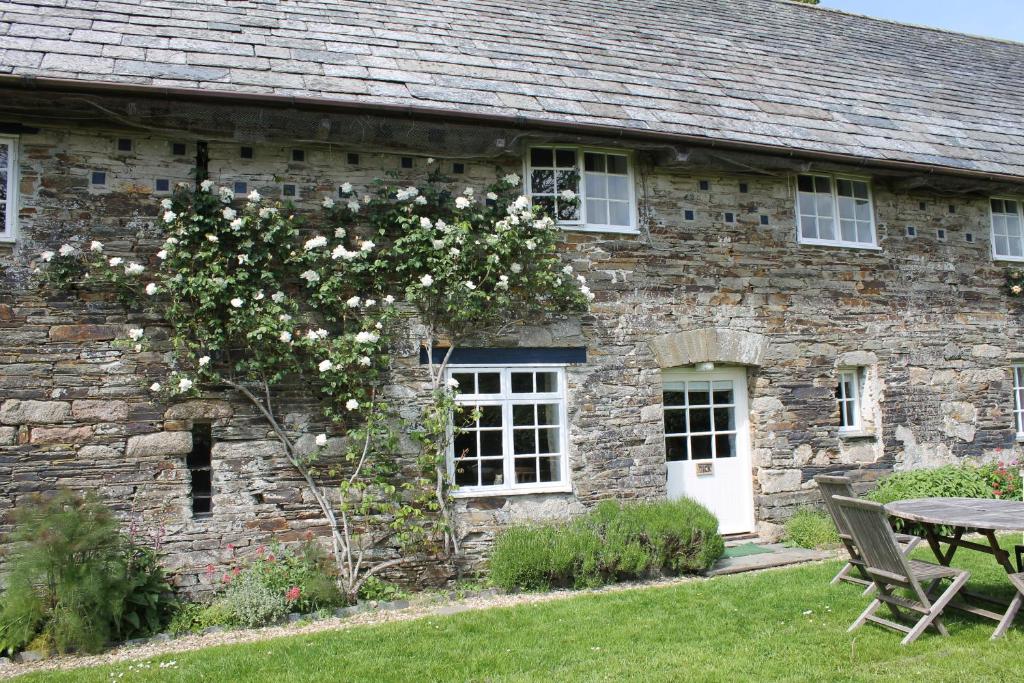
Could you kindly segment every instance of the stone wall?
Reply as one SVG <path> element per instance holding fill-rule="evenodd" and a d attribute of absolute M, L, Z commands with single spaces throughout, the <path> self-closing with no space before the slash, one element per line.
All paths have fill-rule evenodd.
<path fill-rule="evenodd" d="M 859 168 L 855 172 L 872 177 L 880 249 L 867 251 L 797 244 L 792 172 L 812 164 L 768 157 L 754 159 L 639 144 L 634 146 L 641 231 L 636 235 L 565 232 L 565 255 L 590 281 L 597 298 L 589 315 L 519 332 L 495 345 L 587 346 L 588 362 L 567 369 L 572 493 L 459 499 L 458 518 L 469 567 L 477 566 L 496 530 L 515 520 L 568 516 L 604 498 L 659 498 L 666 494 L 660 371 L 671 363 L 736 363 L 748 366 L 756 511 L 762 531 L 773 532 L 795 507 L 816 499 L 810 478 L 818 472 L 851 470 L 866 484 L 888 470 L 977 458 L 1016 458 L 1010 364 L 1023 359 L 1018 308 L 1001 293 L 1004 265 L 991 262 L 988 194 L 1024 190 Z M 545 132 L 287 111 L 266 111 L 103 100 L 104 114 L 74 125 L 27 114 L 33 96 L 17 94 L 0 106 L 0 122 L 21 123 L 21 238 L 0 252 L 0 506 L 8 511 L 29 493 L 63 487 L 96 489 L 127 515 L 132 509 L 150 530 L 160 527 L 181 586 L 200 591 L 212 581 L 204 567 L 226 562 L 229 542 L 241 553 L 272 537 L 291 541 L 318 529 L 318 515 L 263 423 L 247 406 L 226 393 L 178 405 L 155 404 L 145 389 L 165 362 L 161 350 L 128 354 L 113 342 L 130 326 L 158 333 L 159 321 L 125 311 L 114 303 L 38 291 L 30 282 L 38 252 L 70 240 L 101 239 L 111 254 L 152 255 L 160 241 L 155 180 L 187 181 L 199 139 L 208 142 L 211 177 L 227 185 L 239 181 L 273 199 L 295 184 L 298 210 L 312 210 L 345 180 L 360 188 L 389 170 L 417 183 L 434 156 L 460 187 L 482 187 L 499 173 L 521 170 L 521 152 L 531 140 L 551 139 Z M 191 447 L 191 420 L 213 421 L 214 516 L 192 519 L 184 455 Z M 863 435 L 840 437 L 834 394 L 839 366 L 865 365 L 872 409 Z M 412 404 L 422 388 L 414 324 L 396 363 L 394 396 Z M 285 419 L 295 434 L 309 430 L 316 408 L 297 398 Z M 417 567 L 418 580 L 436 580 L 452 570 L 447 566 Z M 117 152 L 119 137 L 132 139 L 132 152 Z M 103 184 L 91 183 L 95 171 L 107 175 Z"/>

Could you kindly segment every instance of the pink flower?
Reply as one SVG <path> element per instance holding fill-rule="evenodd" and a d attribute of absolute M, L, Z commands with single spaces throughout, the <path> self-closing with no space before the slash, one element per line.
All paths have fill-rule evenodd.
<path fill-rule="evenodd" d="M 266 559 L 270 562 L 275 562 L 276 559 L 273 553 L 270 553 L 267 557 Z"/>
<path fill-rule="evenodd" d="M 222 583 L 226 584 L 230 583 L 231 579 L 231 578 L 230 574 L 224 573 L 222 577 Z"/>
<path fill-rule="evenodd" d="M 235 547 L 233 543 L 228 543 L 227 545 L 227 549 L 232 552 L 234 552 Z"/>
<path fill-rule="evenodd" d="M 298 586 L 294 586 L 288 590 L 285 595 L 287 602 L 293 602 L 298 600 L 301 594 L 301 590 Z"/>
<path fill-rule="evenodd" d="M 206 568 L 206 575 L 208 576 L 212 576 L 215 570 L 213 565 L 212 564 L 208 564 Z"/>
<path fill-rule="evenodd" d="M 233 577 L 237 577 L 241 572 L 240 568 L 236 567 L 232 569 L 232 575 Z"/>
<path fill-rule="evenodd" d="M 261 544 L 256 548 L 256 552 L 258 556 L 262 556 L 263 554 L 266 550 L 266 546 Z"/>

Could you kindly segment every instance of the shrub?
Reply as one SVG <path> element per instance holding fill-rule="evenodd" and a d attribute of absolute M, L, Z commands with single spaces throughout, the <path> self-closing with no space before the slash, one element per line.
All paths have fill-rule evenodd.
<path fill-rule="evenodd" d="M 182 604 L 172 618 L 167 628 L 170 633 L 176 636 L 188 633 L 198 633 L 209 627 L 220 626 L 235 626 L 234 617 L 222 600 L 211 603 L 187 602 Z"/>
<path fill-rule="evenodd" d="M 724 544 L 717 530 L 717 521 L 711 513 L 692 500 L 621 504 L 607 500 L 588 514 L 567 522 L 513 526 L 498 537 L 491 559 L 491 580 L 504 589 L 544 590 L 554 587 L 592 587 L 620 580 L 645 577 L 661 573 L 674 574 L 704 571 L 724 552 Z"/>
<path fill-rule="evenodd" d="M 399 586 L 395 584 L 384 580 L 374 575 L 366 579 L 360 587 L 358 594 L 359 600 L 382 601 L 390 601 L 402 599 L 409 594 Z"/>
<path fill-rule="evenodd" d="M 989 463 L 980 467 L 981 474 L 986 480 L 991 489 L 992 496 L 996 498 L 1020 500 L 1022 496 L 1022 489 L 1021 464 L 1015 461 L 1007 463 L 1000 461 L 996 463 Z"/>
<path fill-rule="evenodd" d="M 47 500 L 38 498 L 15 511 L 15 528 L 10 538 L 14 548 L 8 559 L 7 588 L 0 607 L 0 648 L 10 654 L 29 645 L 67 651 L 97 652 L 113 639 L 146 634 L 159 630 L 170 613 L 174 601 L 155 552 L 123 536 L 112 513 L 94 496 L 81 497 L 65 491 Z"/>
<path fill-rule="evenodd" d="M 824 548 L 836 546 L 841 542 L 834 523 L 829 515 L 812 508 L 800 508 L 786 521 L 784 541 L 788 544 L 804 548 Z"/>
<path fill-rule="evenodd" d="M 246 572 L 238 575 L 232 582 L 221 600 L 221 605 L 231 617 L 231 624 L 248 627 L 256 627 L 274 623 L 282 619 L 289 612 L 289 602 L 286 592 L 276 590 L 264 582 L 260 576 L 252 572 Z"/>

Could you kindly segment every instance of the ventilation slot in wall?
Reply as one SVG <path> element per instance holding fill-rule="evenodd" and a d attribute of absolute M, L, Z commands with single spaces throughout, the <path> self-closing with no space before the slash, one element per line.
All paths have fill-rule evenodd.
<path fill-rule="evenodd" d="M 191 487 L 190 494 L 193 517 L 204 517 L 212 514 L 212 465 L 211 457 L 212 443 L 212 428 L 210 423 L 195 423 L 192 429 L 192 438 L 193 444 L 191 453 L 187 457 L 187 465 L 190 471 Z"/>

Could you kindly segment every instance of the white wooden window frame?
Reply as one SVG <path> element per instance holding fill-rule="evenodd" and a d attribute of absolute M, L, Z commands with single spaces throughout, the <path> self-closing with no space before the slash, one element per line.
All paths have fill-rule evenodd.
<path fill-rule="evenodd" d="M 850 432 L 860 432 L 863 428 L 863 384 L 865 373 L 863 368 L 855 367 L 838 369 L 839 380 L 836 398 L 836 403 L 840 413 L 840 422 L 839 431 L 843 433 Z M 845 414 L 844 409 L 848 405 L 853 417 L 853 421 L 843 425 L 842 422 Z M 847 386 L 852 386 L 852 395 L 845 390 Z"/>
<path fill-rule="evenodd" d="M 1024 262 L 1024 201 L 1019 197 L 997 196 L 990 198 L 989 204 L 990 214 L 990 238 L 992 258 L 995 261 L 1003 261 Z M 1017 222 L 1017 244 L 1021 251 L 1021 255 L 1015 256 L 1008 253 L 1002 254 L 997 251 L 997 217 L 1007 218 L 1011 216 L 1015 217 Z M 992 205 L 994 201 L 1004 202 L 1009 201 L 1016 202 L 1016 213 L 996 212 Z M 1008 225 L 1006 236 L 1008 248 L 1010 239 Z"/>
<path fill-rule="evenodd" d="M 1024 365 L 1013 365 L 1014 411 L 1016 435 L 1017 441 L 1024 441 Z"/>
<path fill-rule="evenodd" d="M 800 244 L 840 247 L 854 249 L 879 250 L 873 193 L 873 189 L 869 177 L 844 174 L 816 173 L 801 173 L 794 176 L 795 201 L 797 229 L 797 239 Z M 803 233 L 803 213 L 801 209 L 800 200 L 799 180 L 800 176 L 829 178 L 831 193 L 831 200 L 835 235 L 841 236 L 841 222 L 839 204 L 838 181 L 843 180 L 862 183 L 866 184 L 870 213 L 870 220 L 871 242 L 851 241 L 840 239 L 831 240 L 805 237 Z"/>
<path fill-rule="evenodd" d="M 19 198 L 18 194 L 19 184 L 19 140 L 18 136 L 2 135 L 0 139 L 0 143 L 8 146 L 6 198 L 4 205 L 0 209 L 5 213 L 5 228 L 0 233 L 0 242 L 12 242 L 16 240 L 18 229 L 17 223 Z"/>
<path fill-rule="evenodd" d="M 473 406 L 502 405 L 503 484 L 482 486 L 458 486 L 453 493 L 454 497 L 480 497 L 485 496 L 572 492 L 568 464 L 568 433 L 566 399 L 565 366 L 560 364 L 505 365 L 452 365 L 447 370 L 447 377 L 462 373 L 500 373 L 501 392 L 497 394 L 480 394 L 459 392 L 456 400 L 460 405 Z M 530 405 L 539 403 L 556 403 L 558 408 L 559 448 L 559 481 L 516 484 L 514 475 L 515 461 L 513 438 L 512 408 L 516 405 Z M 511 393 L 511 374 L 518 372 L 556 372 L 559 391 L 542 393 Z M 453 482 L 455 475 L 455 443 L 451 438 L 447 456 L 448 473 Z"/>
<path fill-rule="evenodd" d="M 533 145 L 527 149 L 523 167 L 524 192 L 532 198 L 532 172 L 531 158 L 533 149 L 572 150 L 576 153 L 576 171 L 579 177 L 579 181 L 577 194 L 579 198 L 579 220 L 569 221 L 561 220 L 557 222 L 560 228 L 577 231 L 611 233 L 638 234 L 638 218 L 634 169 L 634 155 L 628 150 L 555 144 Z M 625 157 L 627 166 L 628 210 L 629 226 L 601 224 L 589 222 L 587 218 L 586 199 L 587 199 L 584 157 L 585 153 L 610 154 Z"/>

